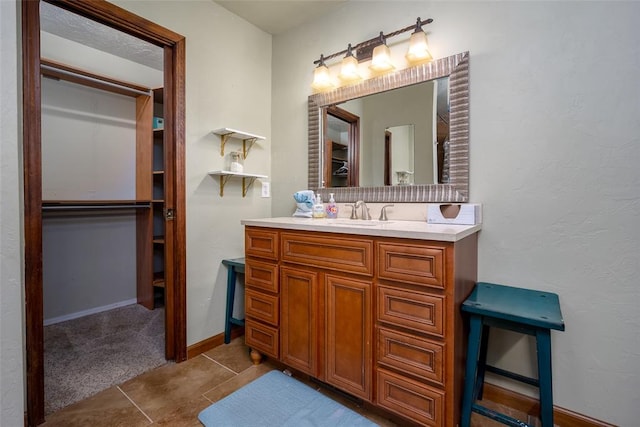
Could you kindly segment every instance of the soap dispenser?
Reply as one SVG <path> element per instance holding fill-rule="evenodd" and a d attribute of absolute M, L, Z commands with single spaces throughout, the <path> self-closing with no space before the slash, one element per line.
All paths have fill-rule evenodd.
<path fill-rule="evenodd" d="M 334 193 L 330 193 L 330 197 L 329 202 L 327 206 L 326 211 L 327 218 L 331 218 L 332 219 L 337 218 L 338 214 L 338 208 L 334 198 Z"/>
<path fill-rule="evenodd" d="M 313 218 L 324 218 L 325 216 L 325 211 L 322 199 L 322 195 L 318 194 L 315 201 L 314 205 L 312 209 L 312 214 Z"/>

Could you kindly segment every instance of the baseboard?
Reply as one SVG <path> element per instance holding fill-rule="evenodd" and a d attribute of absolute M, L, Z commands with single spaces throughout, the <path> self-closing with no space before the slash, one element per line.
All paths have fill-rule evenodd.
<path fill-rule="evenodd" d="M 187 347 L 187 359 L 190 359 L 221 345 L 224 344 L 224 333 L 221 333 L 206 339 Z M 233 325 L 231 332 L 231 339 L 234 339 L 240 336 L 244 335 L 244 327 Z"/>
<path fill-rule="evenodd" d="M 131 299 L 110 304 L 104 306 L 96 307 L 85 310 L 56 317 L 44 320 L 43 325 L 47 326 L 69 320 L 75 319 L 89 315 L 98 313 L 138 303 L 136 298 Z"/>
<path fill-rule="evenodd" d="M 499 404 L 501 404 L 530 415 L 538 416 L 539 412 L 539 400 L 486 382 L 484 384 L 483 398 Z M 616 427 L 612 424 L 606 423 L 560 407 L 554 406 L 554 424 L 563 427 Z"/>

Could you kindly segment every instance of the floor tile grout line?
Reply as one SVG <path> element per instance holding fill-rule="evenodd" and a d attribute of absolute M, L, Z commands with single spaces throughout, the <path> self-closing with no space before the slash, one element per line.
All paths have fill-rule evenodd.
<path fill-rule="evenodd" d="M 120 387 L 121 386 L 116 386 L 119 391 L 139 410 L 149 421 L 152 425 L 153 424 L 153 420 L 133 401 Z"/>
<path fill-rule="evenodd" d="M 235 374 L 238 375 L 239 373 L 222 364 L 209 356 L 205 355 L 207 354 L 202 353 L 202 357 L 203 356 L 208 359 L 222 367 Z"/>

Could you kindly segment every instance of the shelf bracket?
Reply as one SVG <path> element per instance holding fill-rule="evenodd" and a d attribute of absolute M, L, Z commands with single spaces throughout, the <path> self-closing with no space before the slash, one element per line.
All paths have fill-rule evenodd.
<path fill-rule="evenodd" d="M 228 139 L 232 134 L 230 133 L 226 134 L 222 134 L 220 135 L 221 143 L 221 153 L 220 151 L 221 156 L 224 156 L 224 153 L 225 145 Z"/>
<path fill-rule="evenodd" d="M 256 177 L 252 177 L 246 178 L 248 177 L 243 177 L 242 179 L 242 183 L 243 193 L 242 191 L 243 198 L 245 197 L 248 191 L 248 190 L 253 184 L 256 179 Z M 248 179 L 248 184 L 247 182 Z"/>
<path fill-rule="evenodd" d="M 227 182 L 230 178 L 232 176 L 228 175 L 220 175 L 220 196 L 223 197 L 224 195 L 224 188 Z"/>
<path fill-rule="evenodd" d="M 246 159 L 250 150 L 253 146 L 257 140 L 257 138 L 246 138 L 248 139 L 243 139 L 243 155 L 244 159 Z M 247 143 L 249 144 L 247 147 Z"/>

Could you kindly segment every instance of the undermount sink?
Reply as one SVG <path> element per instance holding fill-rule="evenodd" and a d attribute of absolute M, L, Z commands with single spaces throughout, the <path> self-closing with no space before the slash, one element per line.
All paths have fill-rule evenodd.
<path fill-rule="evenodd" d="M 364 226 L 368 227 L 379 226 L 393 223 L 393 221 L 368 220 L 353 219 L 325 219 L 323 223 L 327 225 L 346 226 L 355 227 Z"/>

